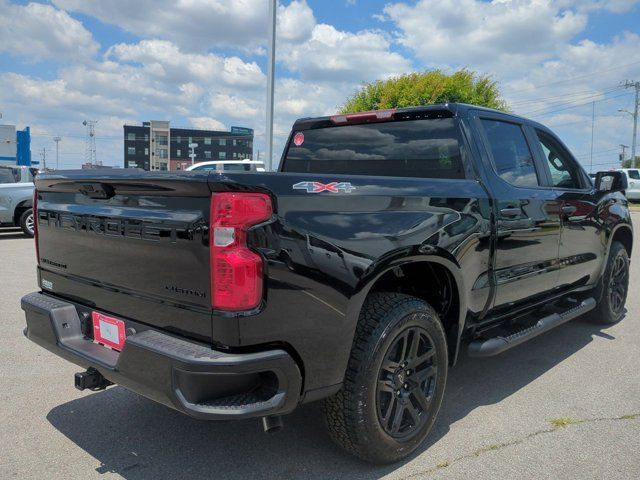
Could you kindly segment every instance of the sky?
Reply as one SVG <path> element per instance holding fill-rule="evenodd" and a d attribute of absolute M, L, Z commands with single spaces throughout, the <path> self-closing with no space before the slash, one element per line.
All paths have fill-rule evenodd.
<path fill-rule="evenodd" d="M 640 0 L 280 0 L 278 7 L 275 96 L 274 163 L 278 162 L 292 123 L 296 118 L 332 114 L 361 84 L 410 72 L 437 69 L 449 72 L 465 67 L 495 79 L 512 111 L 548 125 L 561 137 L 588 170 L 607 169 L 617 164 L 620 144 L 631 145 L 632 117 L 618 109 L 633 110 L 633 90 L 620 87 L 625 80 L 640 80 Z M 96 120 L 97 159 L 108 165 L 123 165 L 123 125 L 152 120 L 170 120 L 172 126 L 223 129 L 239 125 L 256 129 L 255 150 L 265 151 L 267 0 L 56 0 L 37 2 L 0 0 L 0 122 L 32 128 L 32 155 L 37 161 L 45 148 L 49 162 L 55 157 L 54 136 L 60 136 L 59 155 L 60 168 L 78 168 L 85 160 L 85 120 Z"/>

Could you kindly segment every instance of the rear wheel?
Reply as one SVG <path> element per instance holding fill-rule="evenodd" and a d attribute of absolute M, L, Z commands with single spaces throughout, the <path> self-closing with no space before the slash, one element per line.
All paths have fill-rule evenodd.
<path fill-rule="evenodd" d="M 611 246 L 606 266 L 601 281 L 600 287 L 602 291 L 601 298 L 596 308 L 591 312 L 590 316 L 594 321 L 604 324 L 615 324 L 623 318 L 625 311 L 625 304 L 628 292 L 629 276 L 629 259 L 628 254 L 625 248 L 620 242 L 614 241 Z"/>
<path fill-rule="evenodd" d="M 35 224 L 33 210 L 31 207 L 21 214 L 19 223 L 21 228 L 25 235 L 30 236 L 28 237 L 33 237 L 35 232 L 34 233 Z"/>
<path fill-rule="evenodd" d="M 427 436 L 434 422 L 440 407 L 446 382 L 448 360 L 446 338 L 437 313 L 424 301 L 407 295 L 392 293 L 375 293 L 368 298 L 361 314 L 343 387 L 338 393 L 323 401 L 323 410 L 330 435 L 336 443 L 362 459 L 377 463 L 390 463 L 399 460 L 413 452 Z"/>

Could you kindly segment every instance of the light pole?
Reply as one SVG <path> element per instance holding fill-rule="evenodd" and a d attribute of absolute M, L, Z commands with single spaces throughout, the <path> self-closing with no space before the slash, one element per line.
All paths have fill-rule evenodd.
<path fill-rule="evenodd" d="M 189 156 L 191 159 L 191 165 L 194 165 L 194 160 L 196 156 L 194 149 L 199 146 L 198 145 L 197 143 L 190 143 L 188 146 L 190 150 L 190 152 Z"/>
<path fill-rule="evenodd" d="M 269 0 L 269 15 L 268 20 L 269 24 L 268 39 L 267 85 L 266 122 L 266 151 L 267 171 L 272 171 L 273 139 L 274 94 L 275 55 L 276 39 L 276 13 L 277 9 L 276 0 Z"/>
<path fill-rule="evenodd" d="M 56 144 L 56 170 L 59 170 L 59 142 L 61 141 L 61 137 L 60 136 L 57 136 L 53 137 L 53 140 Z"/>

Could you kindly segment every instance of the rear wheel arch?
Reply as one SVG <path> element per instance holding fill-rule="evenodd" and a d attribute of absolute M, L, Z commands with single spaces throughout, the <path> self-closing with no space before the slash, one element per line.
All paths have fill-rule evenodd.
<path fill-rule="evenodd" d="M 32 208 L 33 200 L 29 199 L 25 199 L 18 203 L 15 208 L 13 217 L 14 225 L 19 225 L 20 219 L 25 210 Z"/>
<path fill-rule="evenodd" d="M 424 300 L 435 309 L 440 318 L 447 337 L 450 364 L 454 364 L 457 358 L 458 350 L 466 316 L 466 306 L 464 280 L 459 266 L 447 258 L 435 255 L 427 255 L 402 258 L 390 263 L 369 281 L 366 288 L 361 290 L 359 295 L 360 299 L 359 305 L 353 310 L 353 314 L 357 320 L 366 299 L 370 294 L 384 292 L 406 294 Z"/>

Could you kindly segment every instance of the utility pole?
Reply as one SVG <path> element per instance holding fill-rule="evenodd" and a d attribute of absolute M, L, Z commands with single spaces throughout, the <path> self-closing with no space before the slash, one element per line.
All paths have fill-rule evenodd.
<path fill-rule="evenodd" d="M 273 141 L 273 127 L 274 105 L 274 86 L 275 64 L 276 30 L 276 18 L 277 4 L 276 0 L 269 0 L 269 13 L 268 20 L 269 24 L 268 37 L 268 50 L 267 73 L 267 91 L 266 114 L 266 141 L 267 171 L 272 171 Z"/>
<path fill-rule="evenodd" d="M 591 133 L 591 137 L 590 158 L 590 168 L 589 173 L 593 173 L 593 153 L 594 133 L 595 111 L 595 102 L 596 101 L 592 102 L 592 118 Z"/>
<path fill-rule="evenodd" d="M 56 144 L 56 170 L 59 170 L 59 142 L 61 141 L 61 137 L 60 136 L 57 136 L 53 137 L 53 140 Z"/>
<path fill-rule="evenodd" d="M 46 171 L 46 148 L 43 147 L 42 150 L 42 156 L 43 166 L 43 170 Z"/>
<path fill-rule="evenodd" d="M 624 169 L 624 162 L 626 158 L 626 149 L 630 147 L 629 146 L 622 144 L 618 145 L 621 147 L 622 151 L 620 155 L 620 159 L 621 165 Z M 633 168 L 634 166 L 632 163 L 631 167 Z"/>
<path fill-rule="evenodd" d="M 640 81 L 630 81 L 628 80 L 622 85 L 626 88 L 635 88 L 635 97 L 633 117 L 634 117 L 633 132 L 633 138 L 631 148 L 632 167 L 635 163 L 636 153 L 637 137 L 637 133 L 638 113 L 640 105 Z"/>

